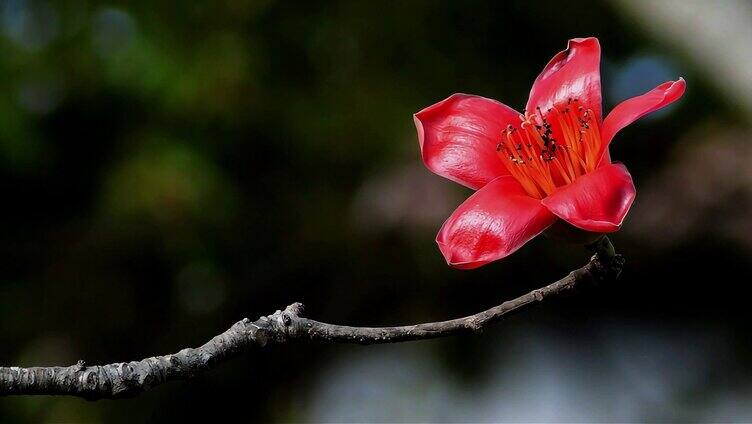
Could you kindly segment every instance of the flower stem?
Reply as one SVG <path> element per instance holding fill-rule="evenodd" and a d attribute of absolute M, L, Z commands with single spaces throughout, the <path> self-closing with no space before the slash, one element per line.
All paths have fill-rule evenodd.
<path fill-rule="evenodd" d="M 616 256 L 615 249 L 608 236 L 604 235 L 592 243 L 590 243 L 585 245 L 586 248 L 597 256 L 599 260 L 608 263 Z"/>

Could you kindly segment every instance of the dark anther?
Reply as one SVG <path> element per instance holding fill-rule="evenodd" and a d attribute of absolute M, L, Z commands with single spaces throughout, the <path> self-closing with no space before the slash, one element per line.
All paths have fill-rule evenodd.
<path fill-rule="evenodd" d="M 283 324 L 286 326 L 290 326 L 292 322 L 292 320 L 289 315 L 285 314 L 282 315 Z"/>

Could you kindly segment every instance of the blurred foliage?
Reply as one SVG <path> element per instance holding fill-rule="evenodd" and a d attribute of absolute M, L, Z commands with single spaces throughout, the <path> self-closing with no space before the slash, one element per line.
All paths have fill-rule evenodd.
<path fill-rule="evenodd" d="M 307 303 L 311 317 L 345 323 L 383 325 L 447 318 L 472 312 L 559 276 L 587 258 L 579 248 L 539 239 L 508 260 L 468 274 L 448 269 L 433 242 L 435 230 L 467 192 L 421 169 L 411 114 L 457 91 L 481 94 L 520 108 L 539 69 L 574 36 L 597 35 L 604 49 L 605 108 L 681 73 L 690 83 L 690 92 L 677 107 L 620 133 L 613 156 L 627 163 L 639 186 L 657 176 L 683 146 L 678 143 L 694 121 L 708 120 L 741 126 L 738 118 L 695 72 L 690 59 L 644 34 L 631 17 L 602 2 L 573 2 L 563 11 L 559 1 L 461 2 L 269 1 L 127 2 L 5 0 L 0 4 L 0 187 L 4 200 L 0 251 L 4 259 L 0 280 L 0 363 L 25 366 L 123 361 L 197 345 L 245 315 L 254 318 L 297 300 Z M 599 321 L 642 316 L 646 326 L 661 326 L 664 320 L 700 319 L 722 328 L 739 325 L 726 296 L 692 288 L 717 277 L 711 270 L 686 269 L 688 261 L 717 259 L 741 278 L 750 276 L 749 256 L 704 228 L 696 229 L 685 245 L 651 249 L 641 234 L 616 235 L 616 245 L 631 259 L 622 284 L 540 308 L 480 338 L 465 337 L 419 345 L 466 388 L 487 383 L 495 364 L 482 353 L 515 335 L 507 327 L 539 325 L 569 337 L 565 343 L 587 343 Z M 90 403 L 65 397 L 0 400 L 0 422 L 129 422 L 228 417 L 240 407 L 247 420 L 312 420 L 301 398 L 343 357 L 365 352 L 351 347 L 299 346 L 253 352 L 189 383 L 173 383 L 131 400 Z M 740 362 L 729 362 L 729 373 L 749 372 L 748 343 L 739 341 Z"/>

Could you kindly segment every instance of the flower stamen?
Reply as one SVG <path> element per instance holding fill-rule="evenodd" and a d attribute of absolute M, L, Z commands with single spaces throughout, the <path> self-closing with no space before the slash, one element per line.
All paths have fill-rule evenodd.
<path fill-rule="evenodd" d="M 552 106 L 544 114 L 540 108 L 536 108 L 536 113 L 526 113 L 520 116 L 520 126 L 508 125 L 501 135 L 501 141 L 497 146 L 497 152 L 512 176 L 517 179 L 528 194 L 540 199 L 553 193 L 557 188 L 570 184 L 582 176 L 594 170 L 600 153 L 601 143 L 599 128 L 599 123 L 595 121 L 593 112 L 579 104 L 578 99 L 570 98 L 564 103 Z"/>

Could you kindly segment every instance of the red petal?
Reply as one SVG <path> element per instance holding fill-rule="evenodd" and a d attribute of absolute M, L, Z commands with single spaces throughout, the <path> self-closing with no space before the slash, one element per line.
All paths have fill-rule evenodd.
<path fill-rule="evenodd" d="M 436 238 L 438 245 L 448 264 L 459 269 L 471 269 L 505 257 L 517 250 L 528 241 L 550 226 L 556 219 L 537 199 L 530 197 L 512 176 L 502 176 L 480 189 L 459 206 L 443 225 Z"/>
<path fill-rule="evenodd" d="M 422 110 L 414 115 L 423 160 L 427 167 L 437 174 L 471 188 L 478 189 L 499 176 L 509 174 L 496 151 L 496 145 L 500 142 L 502 129 L 511 123 L 520 124 L 519 113 L 497 101 L 478 96 L 463 94 L 455 94 L 446 99 Z"/>
<path fill-rule="evenodd" d="M 599 123 L 601 118 L 600 49 L 597 37 L 570 39 L 567 49 L 556 54 L 539 75 L 533 85 L 526 108 L 527 113 L 536 113 L 536 107 L 540 107 L 544 112 L 555 104 L 567 102 L 569 98 L 577 98 L 582 106 L 592 109 Z"/>
<path fill-rule="evenodd" d="M 607 233 L 617 231 L 622 223 L 635 198 L 636 192 L 632 179 L 626 168 L 621 164 L 605 164 L 588 174 L 579 178 L 569 185 L 561 188 L 542 200 L 542 204 L 548 208 L 555 215 L 576 227 L 592 232 Z"/>
<path fill-rule="evenodd" d="M 682 77 L 677 81 L 668 81 L 658 86 L 645 94 L 628 99 L 617 105 L 608 115 L 605 119 L 602 126 L 601 133 L 604 146 L 608 145 L 616 133 L 644 115 L 655 111 L 673 102 L 682 96 L 686 88 L 686 82 Z"/>

